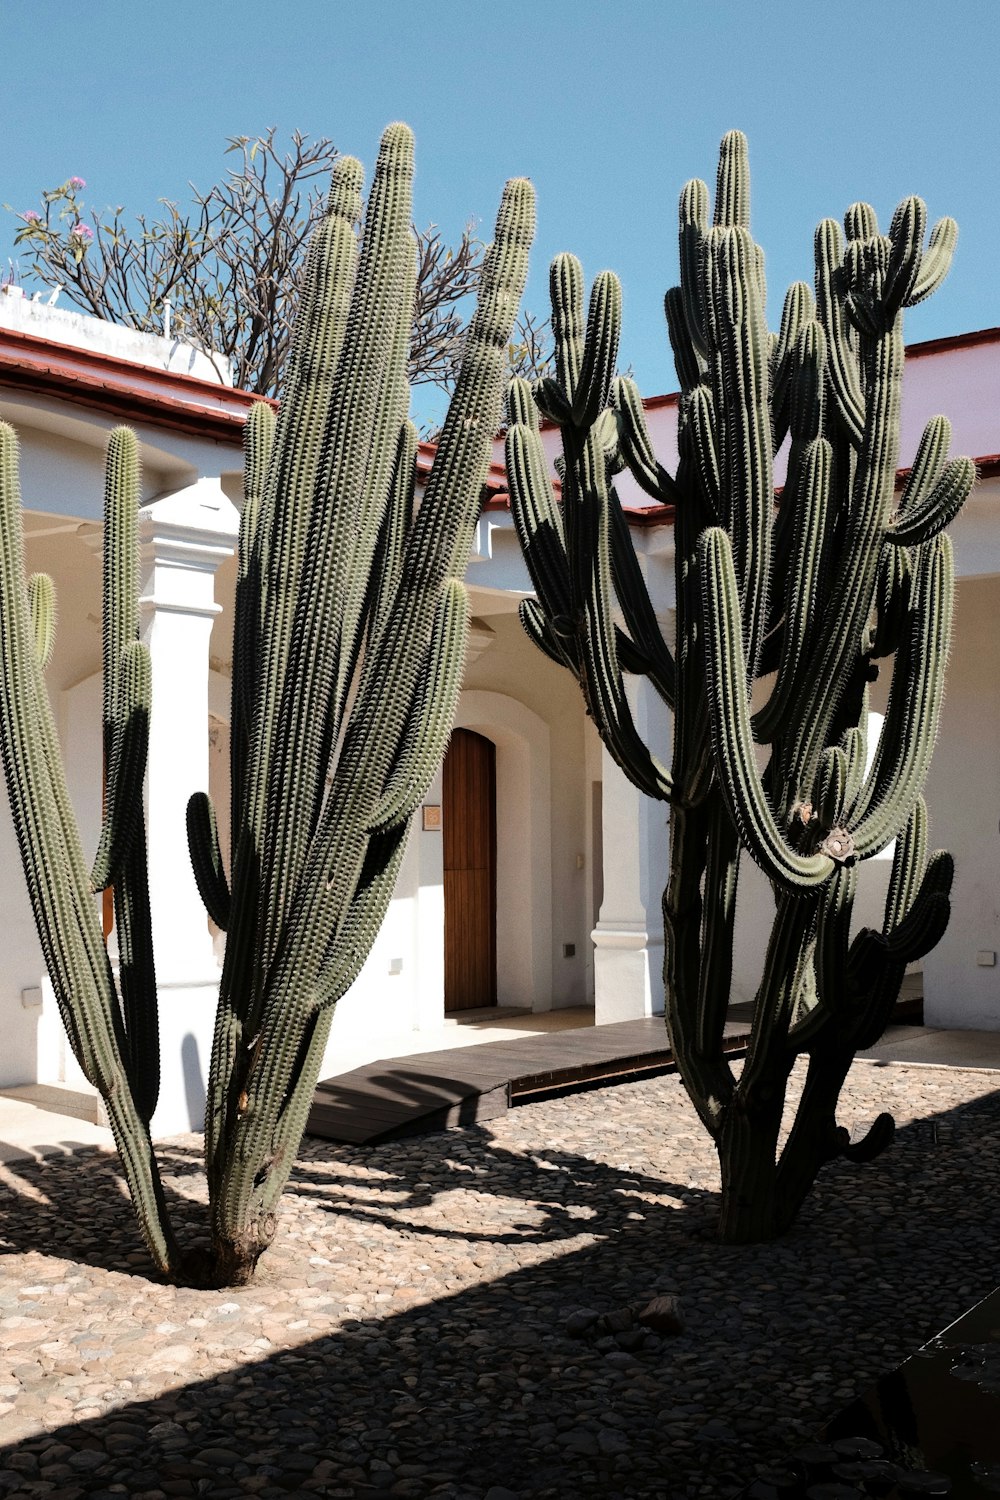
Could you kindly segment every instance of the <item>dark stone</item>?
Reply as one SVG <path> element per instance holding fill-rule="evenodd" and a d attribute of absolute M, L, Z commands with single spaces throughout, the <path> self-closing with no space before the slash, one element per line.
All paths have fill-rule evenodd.
<path fill-rule="evenodd" d="M 577 1309 L 569 1314 L 565 1321 L 565 1330 L 572 1337 L 582 1337 L 598 1322 L 599 1314 L 588 1309 Z"/>
<path fill-rule="evenodd" d="M 661 1335 L 676 1335 L 683 1332 L 685 1325 L 681 1315 L 679 1299 L 672 1295 L 658 1295 L 650 1300 L 638 1314 L 638 1323 Z"/>

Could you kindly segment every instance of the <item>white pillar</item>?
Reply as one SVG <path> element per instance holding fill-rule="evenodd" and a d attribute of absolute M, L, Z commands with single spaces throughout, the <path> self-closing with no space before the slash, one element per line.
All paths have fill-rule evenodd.
<path fill-rule="evenodd" d="M 606 751 L 602 750 L 603 901 L 593 939 L 595 946 L 595 1019 L 596 1023 L 634 1019 L 664 1012 L 663 970 L 664 946 L 662 896 L 669 869 L 668 804 L 645 797 L 622 773 Z M 674 603 L 674 549 L 672 528 L 659 527 L 633 535 L 637 556 L 665 641 L 673 650 L 676 631 Z M 668 710 L 645 678 L 625 677 L 626 690 L 638 733 L 655 756 L 668 767 L 671 759 L 672 727 Z"/>
<path fill-rule="evenodd" d="M 606 751 L 602 750 L 603 897 L 598 923 L 592 935 L 595 947 L 595 1022 L 599 1024 L 640 1018 L 663 1012 L 663 930 L 661 902 L 668 862 L 667 805 L 650 799 L 630 782 Z M 627 690 L 639 732 L 660 760 L 669 759 L 669 730 L 666 717 L 648 684 L 627 678 Z"/>
<path fill-rule="evenodd" d="M 221 609 L 214 596 L 215 572 L 235 550 L 239 517 L 217 479 L 201 479 L 185 489 L 152 502 L 141 511 L 144 576 L 141 631 L 151 653 L 153 698 L 147 776 L 147 818 L 150 892 L 160 1014 L 162 1094 L 152 1125 L 156 1135 L 201 1127 L 219 973 L 204 909 L 191 871 L 186 832 L 186 805 L 191 793 L 209 786 L 209 647 L 213 621 Z"/>

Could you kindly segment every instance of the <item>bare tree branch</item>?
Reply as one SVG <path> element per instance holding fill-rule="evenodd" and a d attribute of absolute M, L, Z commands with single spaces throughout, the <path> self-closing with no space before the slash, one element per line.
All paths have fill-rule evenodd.
<path fill-rule="evenodd" d="M 330 140 L 292 133 L 289 151 L 281 152 L 273 126 L 260 137 L 229 137 L 225 152 L 236 159 L 219 182 L 204 194 L 193 187 L 190 209 L 162 199 L 158 216 L 128 215 L 121 206 L 102 215 L 86 208 L 81 194 L 86 182 L 75 177 L 42 195 L 41 211 L 20 212 L 15 242 L 29 257 L 26 273 L 46 287 L 57 287 L 84 312 L 145 332 L 163 333 L 167 314 L 172 334 L 211 354 L 218 353 L 232 360 L 235 384 L 259 394 L 276 395 L 287 354 L 308 236 L 323 207 L 326 185 L 337 150 Z M 465 317 L 485 248 L 467 225 L 457 246 L 446 245 L 436 224 L 415 232 L 418 254 L 416 313 L 410 353 L 410 383 L 451 388 L 460 362 Z M 547 370 L 547 324 L 537 325 L 527 314 L 518 326 L 518 342 L 511 345 L 512 370 L 534 376 Z"/>

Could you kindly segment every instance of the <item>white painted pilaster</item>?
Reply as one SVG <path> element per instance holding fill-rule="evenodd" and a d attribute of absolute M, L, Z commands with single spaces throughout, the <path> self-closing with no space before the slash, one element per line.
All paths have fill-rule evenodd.
<path fill-rule="evenodd" d="M 597 925 L 593 933 L 595 974 L 595 1023 L 635 1019 L 663 1012 L 663 952 L 662 893 L 667 871 L 667 806 L 647 798 L 627 778 L 607 753 L 602 749 L 603 900 Z M 669 739 L 665 716 L 648 685 L 627 678 L 627 689 L 639 731 L 662 760 L 668 755 Z"/>
<path fill-rule="evenodd" d="M 595 1021 L 599 1024 L 662 1014 L 664 1008 L 662 895 L 669 868 L 668 806 L 639 792 L 602 748 L 603 901 L 594 934 Z M 658 530 L 636 539 L 637 553 L 665 639 L 673 647 L 675 628 L 673 605 L 673 537 Z M 670 764 L 672 728 L 668 711 L 647 680 L 625 676 L 625 686 L 637 731 L 655 756 L 665 764 Z"/>
<path fill-rule="evenodd" d="M 147 817 L 150 893 L 160 1010 L 162 1084 L 160 1102 L 152 1123 L 156 1134 L 200 1128 L 219 974 L 205 912 L 191 871 L 186 832 L 186 805 L 191 793 L 209 787 L 209 646 L 213 620 L 222 607 L 214 600 L 215 572 L 235 548 L 239 515 L 215 479 L 201 479 L 187 488 L 154 501 L 141 511 L 144 581 L 141 601 L 143 637 L 151 654 L 153 695 L 147 777 Z"/>

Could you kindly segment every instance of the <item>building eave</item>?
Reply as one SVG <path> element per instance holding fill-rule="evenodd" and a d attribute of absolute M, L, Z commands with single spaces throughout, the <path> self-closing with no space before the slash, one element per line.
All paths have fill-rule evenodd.
<path fill-rule="evenodd" d="M 55 398 L 114 416 L 119 421 L 152 425 L 239 445 L 249 409 L 260 397 L 246 391 L 87 350 L 56 343 L 36 336 L 0 327 L 0 387 Z"/>

